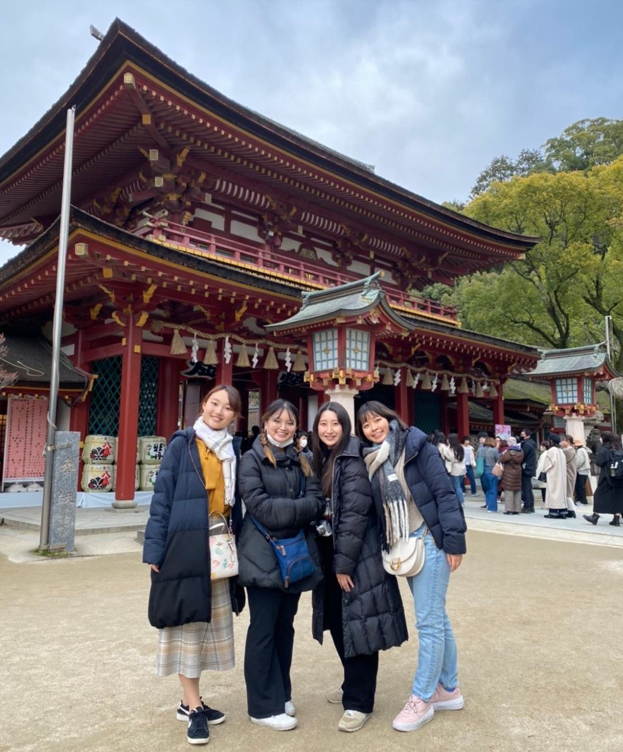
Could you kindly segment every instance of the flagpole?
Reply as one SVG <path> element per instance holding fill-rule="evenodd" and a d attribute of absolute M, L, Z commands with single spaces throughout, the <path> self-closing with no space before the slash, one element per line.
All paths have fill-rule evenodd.
<path fill-rule="evenodd" d="M 53 470 L 56 428 L 56 413 L 58 400 L 61 338 L 65 278 L 71 199 L 72 166 L 75 111 L 75 106 L 67 111 L 63 180 L 58 251 L 56 289 L 56 293 L 53 319 L 52 362 L 47 422 L 48 426 L 45 453 L 45 463 L 43 497 L 39 549 L 44 550 L 48 547 L 53 477 Z"/>

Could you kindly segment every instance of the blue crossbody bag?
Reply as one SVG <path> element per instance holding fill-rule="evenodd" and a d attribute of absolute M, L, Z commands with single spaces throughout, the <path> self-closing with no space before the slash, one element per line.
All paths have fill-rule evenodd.
<path fill-rule="evenodd" d="M 311 556 L 303 528 L 295 537 L 278 539 L 270 535 L 266 529 L 258 520 L 251 516 L 252 521 L 260 532 L 267 540 L 273 549 L 282 579 L 286 588 L 291 584 L 301 580 L 313 574 L 316 568 L 315 563 Z M 305 496 L 306 484 L 305 477 L 301 472 L 301 491 L 298 498 Z"/>

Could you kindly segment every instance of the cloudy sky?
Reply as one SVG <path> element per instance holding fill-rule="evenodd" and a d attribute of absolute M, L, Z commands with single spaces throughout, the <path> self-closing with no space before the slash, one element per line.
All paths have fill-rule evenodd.
<path fill-rule="evenodd" d="M 497 155 L 515 156 L 522 147 L 536 147 L 579 119 L 597 117 L 623 118 L 623 60 L 619 33 L 623 25 L 623 4 L 617 0 L 181 0 L 53 0 L 0 1 L 3 22 L 0 31 L 0 153 L 4 153 L 70 85 L 98 44 L 87 32 L 91 23 L 104 32 L 117 15 L 183 66 L 231 98 L 348 155 L 375 166 L 377 173 L 434 201 L 465 199 L 479 172 Z M 0 242 L 0 263 L 16 251 Z"/>

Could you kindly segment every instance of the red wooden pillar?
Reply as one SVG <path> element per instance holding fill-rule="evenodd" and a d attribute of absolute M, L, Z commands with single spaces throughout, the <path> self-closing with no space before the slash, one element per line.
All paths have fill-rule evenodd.
<path fill-rule="evenodd" d="M 457 407 L 457 428 L 459 440 L 462 442 L 463 437 L 469 435 L 469 413 L 468 392 L 464 393 L 457 393 L 456 397 Z"/>
<path fill-rule="evenodd" d="M 69 431 L 80 432 L 80 444 L 81 448 L 88 432 L 89 413 L 90 403 L 90 389 L 86 394 L 84 400 L 73 406 L 70 412 Z M 82 363 L 82 353 L 86 346 L 85 337 L 85 330 L 79 330 L 75 333 L 74 354 L 71 359 L 74 365 L 84 371 L 91 372 L 91 363 Z M 79 462 L 78 485 L 78 491 L 82 490 L 81 487 L 81 481 L 83 465 L 81 453 Z"/>
<path fill-rule="evenodd" d="M 330 398 L 326 390 L 322 390 L 320 391 L 316 391 L 318 402 L 317 400 L 318 408 L 323 404 L 330 401 Z"/>
<path fill-rule="evenodd" d="M 395 398 L 395 410 L 404 422 L 408 425 L 410 425 L 410 419 L 408 401 L 408 389 L 406 385 L 406 381 L 404 377 L 404 373 L 401 373 L 401 380 L 398 386 L 394 386 Z"/>
<path fill-rule="evenodd" d="M 139 399 L 140 389 L 142 329 L 136 325 L 133 315 L 129 315 L 123 342 L 119 429 L 115 495 L 116 499 L 112 506 L 116 508 L 131 508 L 136 506 L 134 499 L 138 428 Z"/>
<path fill-rule="evenodd" d="M 223 355 L 221 353 L 219 362 L 216 366 L 215 385 L 219 385 L 224 384 L 233 386 L 233 374 L 234 360 L 233 353 L 228 364 L 226 363 Z"/>
<path fill-rule="evenodd" d="M 180 371 L 185 362 L 172 358 L 161 358 L 159 362 L 159 370 L 156 431 L 159 435 L 169 439 L 178 428 L 179 406 L 179 387 Z"/>
<path fill-rule="evenodd" d="M 504 413 L 503 388 L 501 383 L 497 388 L 498 390 L 498 396 L 493 399 L 493 420 L 494 424 L 505 424 Z"/>
<path fill-rule="evenodd" d="M 440 392 L 440 401 L 441 423 L 441 431 L 447 436 L 450 431 L 450 425 L 448 405 L 448 392 Z"/>
<path fill-rule="evenodd" d="M 264 413 L 267 408 L 278 396 L 277 382 L 278 380 L 278 370 L 262 369 L 260 376 L 260 416 Z"/>

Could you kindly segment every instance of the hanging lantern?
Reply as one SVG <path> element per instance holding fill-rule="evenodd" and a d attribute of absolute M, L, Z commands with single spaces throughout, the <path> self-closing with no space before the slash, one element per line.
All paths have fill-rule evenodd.
<path fill-rule="evenodd" d="M 273 347 L 271 346 L 268 353 L 264 363 L 264 369 L 269 370 L 277 370 L 279 367 L 276 355 Z"/>
<path fill-rule="evenodd" d="M 422 389 L 425 390 L 431 390 L 431 380 L 430 375 L 428 371 L 425 371 L 422 378 Z"/>
<path fill-rule="evenodd" d="M 468 380 L 464 377 L 463 377 L 460 384 L 458 389 L 458 393 L 463 394 L 469 393 L 469 389 L 467 381 Z"/>
<path fill-rule="evenodd" d="M 382 384 L 385 385 L 390 386 L 394 385 L 394 375 L 391 369 L 390 368 L 386 368 L 383 379 Z"/>
<path fill-rule="evenodd" d="M 482 385 L 479 381 L 476 386 L 476 391 L 475 396 L 478 398 L 482 398 L 485 396 L 483 390 Z"/>
<path fill-rule="evenodd" d="M 295 358 L 292 368 L 292 372 L 306 372 L 306 366 L 304 356 L 301 349 L 299 349 Z"/>
<path fill-rule="evenodd" d="M 175 329 L 172 340 L 170 350 L 170 354 L 175 355 L 181 355 L 187 353 L 187 348 L 180 334 L 178 329 Z"/>
<path fill-rule="evenodd" d="M 491 382 L 490 388 L 489 391 L 489 396 L 492 397 L 496 397 L 498 396 L 498 392 L 497 390 L 494 382 Z"/>
<path fill-rule="evenodd" d="M 407 369 L 406 374 L 406 382 L 405 380 L 406 387 L 414 387 L 414 382 L 413 375 L 411 369 Z"/>
<path fill-rule="evenodd" d="M 218 358 L 216 352 L 216 340 L 208 340 L 206 351 L 203 361 L 203 365 L 218 365 Z"/>
<path fill-rule="evenodd" d="M 442 391 L 449 391 L 450 387 L 449 382 L 447 375 L 444 372 L 440 389 Z"/>
<path fill-rule="evenodd" d="M 238 367 L 249 367 L 250 363 L 247 348 L 245 344 L 241 345 L 239 354 L 235 365 Z"/>

